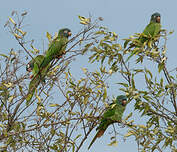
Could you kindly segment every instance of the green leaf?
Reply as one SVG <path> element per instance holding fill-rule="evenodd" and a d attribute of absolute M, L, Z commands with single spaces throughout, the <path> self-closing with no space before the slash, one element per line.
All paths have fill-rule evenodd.
<path fill-rule="evenodd" d="M 11 88 L 13 84 L 9 82 L 10 83 L 4 83 L 3 85 L 7 87 L 7 88 Z"/>
<path fill-rule="evenodd" d="M 128 84 L 124 83 L 116 83 L 119 84 L 125 87 L 128 87 Z"/>
<path fill-rule="evenodd" d="M 118 144 L 119 143 L 115 140 L 113 141 L 112 142 L 107 145 L 109 146 L 117 146 Z"/>
<path fill-rule="evenodd" d="M 48 106 L 52 107 L 56 107 L 60 105 L 58 104 L 51 104 Z"/>
<path fill-rule="evenodd" d="M 137 63 L 141 62 L 142 64 L 144 57 L 143 56 L 139 56 L 139 57 L 140 58 L 136 59 L 136 63 Z"/>
<path fill-rule="evenodd" d="M 16 25 L 15 21 L 10 17 L 9 18 L 10 22 L 14 24 L 15 25 Z"/>
<path fill-rule="evenodd" d="M 134 55 L 133 51 L 128 57 L 125 62 L 125 63 L 129 61 L 128 60 Z"/>
<path fill-rule="evenodd" d="M 174 30 L 173 30 L 168 33 L 170 35 L 174 33 Z"/>
<path fill-rule="evenodd" d="M 9 102 L 11 103 L 13 101 L 14 97 L 15 96 L 10 96 L 8 99 Z"/>
<path fill-rule="evenodd" d="M 134 74 L 132 74 L 131 82 L 132 84 L 132 88 L 135 88 L 135 83 L 134 78 Z"/>
<path fill-rule="evenodd" d="M 159 73 L 164 69 L 165 65 L 164 63 L 159 63 L 158 66 L 158 71 Z"/>
<path fill-rule="evenodd" d="M 4 54 L 0 54 L 0 56 L 2 56 L 6 58 L 8 58 L 8 56 Z"/>
<path fill-rule="evenodd" d="M 76 136 L 74 140 L 75 141 L 83 135 L 80 134 Z"/>
<path fill-rule="evenodd" d="M 124 48 L 126 48 L 128 44 L 131 40 L 129 39 L 125 39 L 124 46 Z"/>
<path fill-rule="evenodd" d="M 126 137 L 127 137 L 137 134 L 133 131 L 131 130 L 130 129 L 126 135 L 123 136 Z"/>
<path fill-rule="evenodd" d="M 127 120 L 132 116 L 132 111 L 124 120 L 126 121 Z"/>
<path fill-rule="evenodd" d="M 47 37 L 49 42 L 51 43 L 52 41 L 52 37 L 47 31 L 46 36 Z"/>
<path fill-rule="evenodd" d="M 90 18 L 86 18 L 82 16 L 79 15 L 78 17 L 80 20 L 80 24 L 86 25 L 90 23 L 91 21 L 91 19 Z"/>
<path fill-rule="evenodd" d="M 145 72 L 149 74 L 152 80 L 153 76 L 152 73 L 147 69 L 145 69 Z"/>
<path fill-rule="evenodd" d="M 143 71 L 143 69 L 134 69 L 135 73 L 135 74 L 140 73 L 144 72 Z"/>
<path fill-rule="evenodd" d="M 87 104 L 89 96 L 85 96 L 87 97 L 84 97 L 84 99 L 83 103 L 86 104 Z"/>

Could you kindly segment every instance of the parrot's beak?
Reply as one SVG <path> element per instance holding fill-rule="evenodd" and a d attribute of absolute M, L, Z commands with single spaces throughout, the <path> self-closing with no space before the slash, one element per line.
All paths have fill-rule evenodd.
<path fill-rule="evenodd" d="M 123 100 L 122 103 L 123 106 L 125 106 L 127 102 L 126 100 Z"/>
<path fill-rule="evenodd" d="M 156 22 L 159 23 L 160 23 L 160 19 L 161 19 L 159 15 L 156 19 Z"/>
<path fill-rule="evenodd" d="M 32 72 L 32 69 L 30 68 L 28 68 L 28 72 Z"/>
<path fill-rule="evenodd" d="M 71 36 L 73 34 L 70 32 L 68 32 L 68 36 Z"/>

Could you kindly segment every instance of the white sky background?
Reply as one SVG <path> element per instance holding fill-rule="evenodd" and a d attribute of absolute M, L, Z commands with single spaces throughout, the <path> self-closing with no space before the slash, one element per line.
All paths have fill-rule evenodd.
<path fill-rule="evenodd" d="M 84 16 L 88 17 L 89 13 L 94 17 L 101 17 L 105 18 L 102 24 L 118 34 L 120 39 L 126 38 L 135 33 L 142 32 L 146 25 L 149 23 L 151 14 L 158 11 L 161 15 L 161 20 L 162 28 L 169 30 L 175 30 L 174 34 L 169 37 L 167 46 L 168 50 L 167 49 L 168 64 L 171 70 L 176 67 L 176 61 L 177 53 L 176 49 L 177 35 L 177 1 L 175 0 L 130 0 L 62 0 L 20 0 L 0 0 L 1 4 L 0 5 L 0 53 L 8 53 L 11 48 L 21 48 L 17 44 L 16 40 L 9 34 L 7 30 L 3 27 L 8 18 L 13 10 L 15 10 L 21 13 L 26 10 L 29 13 L 25 19 L 25 24 L 28 24 L 25 29 L 27 30 L 29 39 L 35 39 L 35 47 L 39 49 L 43 50 L 43 42 L 47 42 L 46 36 L 46 32 L 53 34 L 59 30 L 60 28 L 67 27 L 71 29 L 73 35 L 77 33 L 83 26 L 79 24 L 78 15 Z M 96 141 L 89 152 L 103 151 L 106 152 L 116 152 L 120 151 L 129 152 L 127 151 L 135 152 L 137 151 L 137 147 L 133 139 L 126 142 L 118 141 L 118 147 L 110 147 L 106 145 L 110 142 L 110 136 L 108 136 L 108 130 L 104 137 Z M 84 59 L 80 59 L 75 65 L 74 71 L 81 71 L 80 67 L 84 66 Z M 80 152 L 86 152 L 87 144 L 91 142 L 92 137 L 87 139 L 87 140 Z M 45 49 L 47 48 L 47 44 L 44 45 Z M 90 136 L 95 135 L 94 131 Z M 129 109 L 128 113 L 133 110 Z"/>

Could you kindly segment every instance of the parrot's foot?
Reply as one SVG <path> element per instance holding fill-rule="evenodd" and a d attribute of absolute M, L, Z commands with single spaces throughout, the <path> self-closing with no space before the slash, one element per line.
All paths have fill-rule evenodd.
<path fill-rule="evenodd" d="M 65 56 L 66 52 L 65 50 L 61 55 L 56 56 L 57 59 L 61 59 L 63 56 L 64 54 Z"/>
<path fill-rule="evenodd" d="M 60 55 L 55 58 L 60 59 L 63 57 L 63 56 L 64 55 Z"/>

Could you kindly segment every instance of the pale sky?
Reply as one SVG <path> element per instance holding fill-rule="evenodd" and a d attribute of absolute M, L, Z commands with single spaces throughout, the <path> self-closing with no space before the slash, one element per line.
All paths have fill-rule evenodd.
<path fill-rule="evenodd" d="M 13 10 L 15 10 L 21 13 L 25 11 L 29 12 L 24 22 L 27 24 L 26 29 L 29 34 L 28 37 L 35 40 L 35 46 L 40 49 L 43 49 L 43 42 L 47 42 L 45 35 L 47 31 L 53 34 L 61 28 L 66 27 L 71 28 L 73 35 L 77 33 L 83 26 L 79 24 L 78 15 L 85 16 L 87 17 L 90 13 L 95 18 L 100 16 L 104 18 L 103 25 L 107 27 L 112 31 L 116 32 L 119 35 L 120 39 L 126 38 L 135 33 L 142 32 L 145 27 L 149 22 L 151 14 L 158 11 L 161 15 L 161 21 L 162 27 L 169 31 L 174 30 L 174 34 L 170 36 L 167 45 L 168 48 L 167 53 L 168 61 L 167 65 L 170 65 L 171 69 L 176 68 L 176 61 L 177 53 L 176 49 L 177 35 L 177 20 L 176 16 L 177 12 L 177 0 L 171 0 L 170 1 L 164 0 L 69 0 L 49 0 L 27 0 L 29 1 L 21 0 L 1 0 L 0 11 L 0 42 L 1 40 L 0 49 L 0 53 L 7 53 L 11 48 L 15 48 L 19 49 L 21 47 L 18 46 L 16 41 L 3 26 L 7 20 Z M 118 143 L 118 147 L 111 147 L 106 145 L 110 142 L 110 137 L 108 133 L 112 128 L 111 126 L 103 137 L 97 140 L 90 150 L 90 152 L 132 152 L 137 152 L 137 146 L 133 138 L 131 138 L 125 142 L 121 139 Z M 95 134 L 94 130 L 89 138 L 88 138 L 80 152 L 87 152 L 87 144 L 89 144 L 92 138 Z M 81 70 L 80 67 L 84 66 L 84 58 L 74 64 L 74 71 Z M 132 109 L 126 109 L 126 113 L 132 112 Z M 125 129 L 119 128 L 121 132 Z M 47 45 L 45 43 L 45 48 Z"/>

